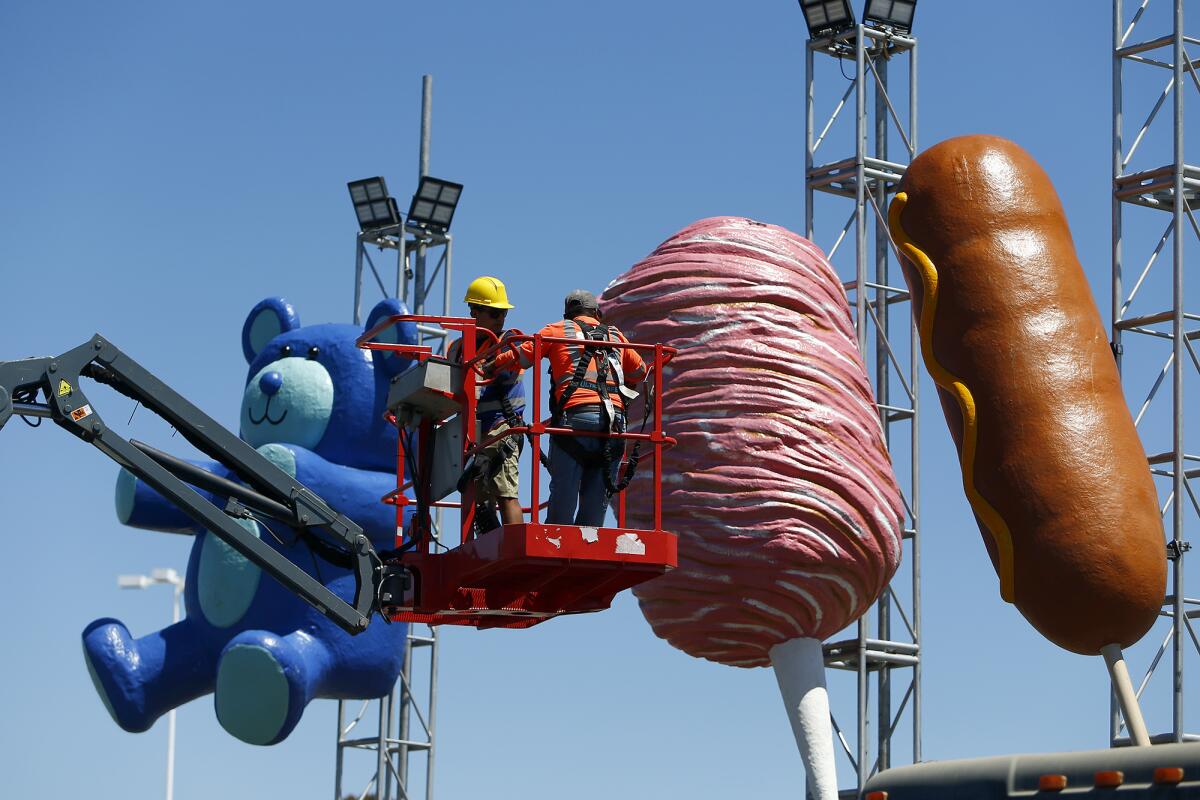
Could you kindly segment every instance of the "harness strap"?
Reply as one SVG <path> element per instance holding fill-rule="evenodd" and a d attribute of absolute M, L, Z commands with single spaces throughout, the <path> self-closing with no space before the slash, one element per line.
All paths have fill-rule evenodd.
<path fill-rule="evenodd" d="M 628 456 L 624 473 L 616 483 L 615 490 L 609 493 L 609 497 L 626 489 L 631 483 L 636 473 L 641 457 L 642 440 L 636 440 Z M 644 402 L 644 413 L 639 433 L 644 435 L 654 401 L 654 392 L 653 385 L 649 380 L 649 372 L 645 379 L 650 387 Z"/>
<path fill-rule="evenodd" d="M 603 411 L 605 427 L 611 434 L 614 425 L 615 417 L 611 394 L 607 391 L 598 392 Z M 601 352 L 596 354 L 596 381 L 599 385 L 606 386 L 608 370 L 608 361 Z"/>
<path fill-rule="evenodd" d="M 519 411 L 523 411 L 525 407 L 525 403 L 523 399 L 518 403 L 514 404 L 508 397 L 502 397 L 495 400 L 485 401 L 477 404 L 476 409 L 477 413 L 488 413 L 498 411 L 503 412 L 506 417 L 517 415 Z"/>

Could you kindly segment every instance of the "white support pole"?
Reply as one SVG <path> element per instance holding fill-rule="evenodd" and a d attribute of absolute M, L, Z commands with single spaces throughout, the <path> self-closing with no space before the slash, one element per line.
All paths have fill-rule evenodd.
<path fill-rule="evenodd" d="M 774 646 L 770 651 L 770 657 L 792 729 L 807 773 L 807 795 L 814 800 L 838 800 L 837 780 L 829 702 L 825 683 L 823 650 L 819 639 L 799 638 Z"/>
<path fill-rule="evenodd" d="M 176 709 L 171 709 L 168 715 L 168 748 L 166 772 L 166 800 L 173 800 L 174 769 L 176 734 Z M 173 584 L 173 611 L 172 620 L 173 624 L 179 622 L 181 618 L 181 600 L 184 582 L 180 581 Z"/>
<path fill-rule="evenodd" d="M 1101 652 L 1107 665 L 1114 690 L 1132 740 L 1136 746 L 1147 746 L 1151 744 L 1146 726 L 1144 722 L 1121 649 L 1118 644 L 1110 644 L 1102 648 Z"/>

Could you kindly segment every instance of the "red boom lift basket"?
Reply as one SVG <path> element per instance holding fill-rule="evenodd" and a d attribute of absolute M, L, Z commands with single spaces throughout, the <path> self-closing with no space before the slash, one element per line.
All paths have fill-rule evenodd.
<path fill-rule="evenodd" d="M 476 324 L 471 318 L 401 315 L 383 320 L 357 341 L 361 348 L 396 352 L 418 362 L 418 369 L 394 379 L 387 418 L 400 428 L 397 457 L 397 488 L 382 500 L 397 507 L 397 530 L 401 531 L 405 506 L 416 503 L 417 510 L 406 534 L 399 534 L 397 554 L 391 558 L 407 567 L 414 579 L 399 604 L 387 607 L 393 621 L 466 625 L 481 628 L 526 628 L 559 615 L 608 609 L 615 594 L 666 572 L 677 565 L 677 536 L 661 529 L 662 450 L 676 443 L 662 432 L 662 370 L 677 350 L 658 344 L 583 341 L 584 346 L 640 350 L 650 363 L 648 404 L 653 397 L 653 430 L 604 435 L 554 427 L 541 418 L 541 358 L 549 344 L 581 341 L 516 333 L 476 354 Z M 618 494 L 617 527 L 596 528 L 540 523 L 541 466 L 537 456 L 544 435 L 613 437 L 653 446 L 653 530 L 627 528 L 625 494 Z M 532 521 L 501 526 L 475 537 L 475 482 L 467 482 L 457 503 L 442 501 L 446 488 L 434 489 L 434 460 L 451 448 L 461 466 L 478 450 L 507 436 L 530 436 L 532 469 L 523 470 L 530 482 L 531 504 L 522 510 Z M 531 341 L 533 352 L 532 422 L 478 442 L 476 421 L 478 363 L 497 354 L 498 349 Z M 434 354 L 432 346 L 378 342 L 373 339 L 389 327 L 403 322 L 437 326 L 462 334 L 461 365 Z M 441 543 L 432 523 L 431 508 L 460 509 L 460 544 L 450 549 Z M 406 430 L 416 430 L 416 453 L 406 452 Z M 416 479 L 409 484 L 404 479 L 406 462 Z M 415 500 L 404 495 L 411 487 Z M 397 394 L 398 381 L 405 389 Z"/>

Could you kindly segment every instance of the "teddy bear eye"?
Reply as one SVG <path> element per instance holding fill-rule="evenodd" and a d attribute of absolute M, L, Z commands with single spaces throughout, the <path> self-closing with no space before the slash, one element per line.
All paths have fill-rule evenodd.
<path fill-rule="evenodd" d="M 292 352 L 292 347 L 289 345 L 284 345 L 281 350 L 281 357 L 289 357 Z"/>
<path fill-rule="evenodd" d="M 309 349 L 307 356 L 310 359 L 316 359 L 319 355 L 320 351 L 318 347 L 314 346 Z"/>

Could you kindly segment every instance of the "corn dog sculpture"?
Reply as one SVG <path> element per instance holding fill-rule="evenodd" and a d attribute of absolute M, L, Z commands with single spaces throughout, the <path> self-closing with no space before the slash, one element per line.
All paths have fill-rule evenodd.
<path fill-rule="evenodd" d="M 993 136 L 966 136 L 940 143 L 913 160 L 889 210 L 890 227 L 912 295 L 925 364 L 936 383 L 950 430 L 960 453 L 964 487 L 999 579 L 1001 595 L 1049 640 L 1075 653 L 1105 655 L 1134 740 L 1149 744 L 1121 656 L 1121 649 L 1138 641 L 1153 624 L 1165 594 L 1166 570 L 1163 533 L 1154 485 L 1123 394 L 1105 330 L 1074 251 L 1065 215 L 1049 178 L 1027 153 L 1011 142 Z"/>
<path fill-rule="evenodd" d="M 679 444 L 664 455 L 663 524 L 679 535 L 679 568 L 634 590 L 655 634 L 692 656 L 742 668 L 773 665 L 815 798 L 836 798 L 837 789 L 821 642 L 861 616 L 878 597 L 898 566 L 901 552 L 902 505 L 841 283 L 817 247 L 785 229 L 736 217 L 701 220 L 672 237 L 609 286 L 601 298 L 605 317 L 636 340 L 662 342 L 678 349 L 663 398 L 664 422 Z M 629 490 L 630 525 L 650 525 L 647 480 L 639 476 Z M 635 427 L 641 410 L 634 407 L 629 418 Z"/>

